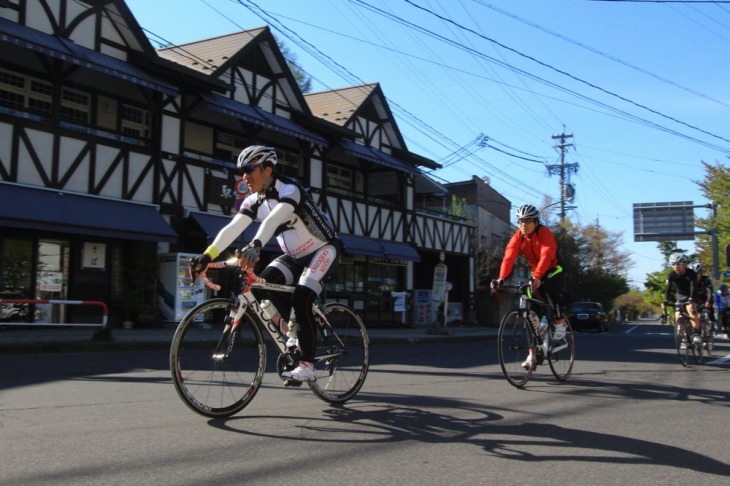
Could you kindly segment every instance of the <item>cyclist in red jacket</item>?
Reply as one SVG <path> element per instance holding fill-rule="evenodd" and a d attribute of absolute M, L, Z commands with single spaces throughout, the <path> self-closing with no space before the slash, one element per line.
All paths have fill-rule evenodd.
<path fill-rule="evenodd" d="M 560 309 L 564 278 L 563 269 L 559 262 L 557 242 L 551 230 L 539 223 L 539 212 L 535 206 L 529 205 L 523 205 L 517 211 L 516 215 L 519 228 L 512 236 L 506 247 L 498 279 L 492 284 L 498 288 L 511 273 L 517 258 L 521 255 L 525 257 L 532 271 L 532 289 L 543 295 L 547 294 L 554 305 L 553 316 L 548 315 L 548 320 L 554 319 L 556 329 L 554 335 L 555 340 L 563 339 L 565 335 L 564 319 L 561 314 Z M 534 365 L 532 349 L 522 367 L 528 368 Z M 552 310 L 548 306 L 548 314 Z"/>

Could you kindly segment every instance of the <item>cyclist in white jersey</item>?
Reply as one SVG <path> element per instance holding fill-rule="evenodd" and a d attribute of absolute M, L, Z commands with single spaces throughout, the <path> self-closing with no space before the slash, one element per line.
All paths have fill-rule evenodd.
<path fill-rule="evenodd" d="M 260 275 L 270 283 L 292 285 L 297 281 L 291 304 L 298 326 L 298 346 L 301 353 L 299 364 L 294 370 L 282 372 L 282 376 L 300 382 L 317 380 L 313 362 L 316 349 L 316 324 L 312 309 L 313 302 L 323 289 L 322 280 L 333 271 L 339 261 L 341 250 L 340 243 L 334 228 L 303 187 L 294 181 L 276 174 L 277 155 L 274 148 L 261 146 L 250 146 L 239 154 L 237 165 L 251 192 L 244 200 L 239 211 L 219 233 L 204 253 L 191 260 L 191 270 L 196 273 L 201 271 L 224 250 L 255 220 L 261 224 L 251 243 L 239 251 L 243 266 L 253 266 L 258 259 L 263 244 L 274 236 L 284 254 L 275 259 Z M 276 302 L 276 298 L 272 295 L 272 301 Z"/>

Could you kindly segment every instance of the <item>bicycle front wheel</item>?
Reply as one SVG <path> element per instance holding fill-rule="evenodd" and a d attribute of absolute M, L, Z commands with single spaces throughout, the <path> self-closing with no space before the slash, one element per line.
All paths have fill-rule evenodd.
<path fill-rule="evenodd" d="M 181 321 L 173 337 L 170 354 L 170 366 L 173 382 L 177 392 L 185 404 L 194 411 L 207 417 L 225 417 L 237 413 L 249 404 L 256 394 L 261 384 L 266 364 L 265 344 L 259 329 L 249 315 L 245 315 L 234 332 L 225 323 L 231 310 L 231 302 L 227 299 L 213 299 L 197 305 Z"/>
<path fill-rule="evenodd" d="M 702 327 L 703 341 L 707 356 L 711 356 L 713 351 L 714 343 L 714 327 L 712 322 L 708 320 L 703 320 Z"/>
<path fill-rule="evenodd" d="M 678 322 L 675 328 L 675 344 L 680 363 L 686 367 L 688 362 L 689 350 L 692 346 L 688 339 L 687 327 L 684 322 Z"/>
<path fill-rule="evenodd" d="M 535 365 L 523 367 L 528 355 L 534 348 L 534 339 L 529 326 L 531 325 L 528 320 L 517 311 L 512 311 L 504 316 L 500 324 L 498 335 L 498 355 L 501 368 L 506 379 L 514 386 L 520 388 L 526 384 L 532 375 Z"/>
<path fill-rule="evenodd" d="M 569 320 L 565 318 L 566 333 L 563 339 L 551 342 L 548 354 L 548 359 L 550 368 L 554 376 L 561 381 L 565 381 L 571 374 L 575 358 L 575 340 L 573 330 Z"/>
<path fill-rule="evenodd" d="M 701 338 L 699 343 L 694 343 L 694 337 L 695 335 L 693 330 L 690 335 L 692 344 L 692 351 L 694 362 L 697 364 L 702 364 L 703 360 L 703 344 Z"/>
<path fill-rule="evenodd" d="M 343 403 L 355 396 L 364 384 L 369 368 L 369 340 L 365 326 L 357 314 L 347 306 L 337 303 L 329 303 L 322 308 L 330 328 L 324 323 L 325 328 L 333 334 L 318 338 L 318 345 L 315 357 L 315 367 L 317 371 L 317 381 L 307 383 L 315 395 L 328 403 Z"/>

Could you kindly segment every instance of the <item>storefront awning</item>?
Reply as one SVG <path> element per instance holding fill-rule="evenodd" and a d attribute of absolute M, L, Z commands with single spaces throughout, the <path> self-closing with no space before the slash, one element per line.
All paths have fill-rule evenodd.
<path fill-rule="evenodd" d="M 338 234 L 342 243 L 344 253 L 348 254 L 369 256 L 374 257 L 385 257 L 384 252 L 382 247 L 377 240 L 365 237 L 343 234 Z"/>
<path fill-rule="evenodd" d="M 231 221 L 232 216 L 227 216 L 191 211 L 190 217 L 203 231 L 212 241 L 221 229 Z M 253 222 L 234 242 L 230 247 L 235 250 L 250 243 L 259 228 L 260 223 Z M 264 250 L 269 251 L 281 252 L 277 243 L 272 239 L 264 245 Z"/>
<path fill-rule="evenodd" d="M 138 67 L 108 55 L 81 46 L 67 39 L 47 34 L 14 22 L 0 18 L 0 41 L 47 55 L 80 67 L 86 68 L 125 80 L 141 86 L 173 96 L 177 95 L 178 91 L 173 85 L 149 75 Z"/>
<path fill-rule="evenodd" d="M 241 103 L 221 95 L 214 93 L 202 93 L 201 96 L 206 103 L 207 107 L 217 112 L 255 124 L 305 141 L 324 146 L 328 145 L 326 140 L 314 132 L 306 128 L 294 121 L 265 111 L 253 106 Z"/>
<path fill-rule="evenodd" d="M 102 237 L 176 243 L 178 235 L 168 224 L 154 205 L 61 191 L 51 189 L 0 182 L 0 226 Z"/>
<path fill-rule="evenodd" d="M 391 155 L 346 139 L 341 139 L 339 142 L 345 152 L 355 157 L 364 159 L 389 168 L 413 174 L 420 174 L 420 171 L 415 167 L 411 166 Z"/>
<path fill-rule="evenodd" d="M 421 258 L 415 248 L 405 243 L 386 241 L 379 241 L 380 244 L 383 248 L 385 255 L 388 260 L 392 260 L 409 261 L 420 262 Z"/>

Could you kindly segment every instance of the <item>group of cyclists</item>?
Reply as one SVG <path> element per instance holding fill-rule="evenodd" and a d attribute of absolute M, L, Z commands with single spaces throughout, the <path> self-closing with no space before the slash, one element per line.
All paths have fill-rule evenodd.
<path fill-rule="evenodd" d="M 323 290 L 322 281 L 337 265 L 341 253 L 339 239 L 331 223 L 311 199 L 306 190 L 294 181 L 277 174 L 277 156 L 274 147 L 251 146 L 244 149 L 238 157 L 237 166 L 251 192 L 229 224 L 222 229 L 205 252 L 191 260 L 191 274 L 201 272 L 254 221 L 262 223 L 252 241 L 238 252 L 244 267 L 252 267 L 258 260 L 262 245 L 272 237 L 276 238 L 283 252 L 260 274 L 269 282 L 289 285 L 298 282 L 290 303 L 292 310 L 290 326 L 298 331 L 288 345 L 300 347 L 301 359 L 295 370 L 285 372 L 287 378 L 303 382 L 317 380 L 312 363 L 316 344 L 312 302 Z M 531 282 L 533 290 L 554 303 L 548 319 L 555 324 L 554 340 L 562 339 L 565 332 L 564 319 L 560 310 L 563 295 L 564 275 L 555 238 L 550 229 L 540 223 L 538 208 L 528 204 L 519 207 L 516 213 L 518 228 L 507 244 L 498 279 L 492 280 L 492 289 L 499 289 L 513 269 L 516 259 L 522 254 L 532 270 Z M 724 283 L 715 296 L 711 279 L 703 273 L 700 263 L 690 265 L 686 254 L 674 253 L 669 257 L 672 270 L 668 276 L 663 310 L 668 305 L 673 284 L 677 289 L 677 301 L 686 306 L 695 334 L 693 340 L 700 340 L 699 306 L 707 307 L 713 320 L 716 306 L 723 329 L 730 332 L 730 291 Z M 523 365 L 527 370 L 537 364 L 533 353 L 531 349 Z M 283 312 L 288 306 L 278 306 Z"/>
<path fill-rule="evenodd" d="M 700 316 L 702 309 L 706 309 L 708 319 L 712 322 L 715 331 L 724 331 L 730 338 L 730 291 L 727 284 L 721 284 L 716 293 L 711 278 L 704 274 L 702 265 L 698 262 L 690 264 L 687 255 L 680 253 L 673 253 L 668 260 L 673 269 L 666 278 L 665 300 L 662 304 L 662 310 L 666 312 L 673 286 L 676 286 L 676 301 L 679 305 L 675 309 L 675 318 L 678 319 L 680 314 L 680 306 L 684 306 L 690 319 L 693 330 L 692 340 L 696 345 L 702 342 L 700 334 Z M 717 316 L 714 314 L 717 309 Z"/>

